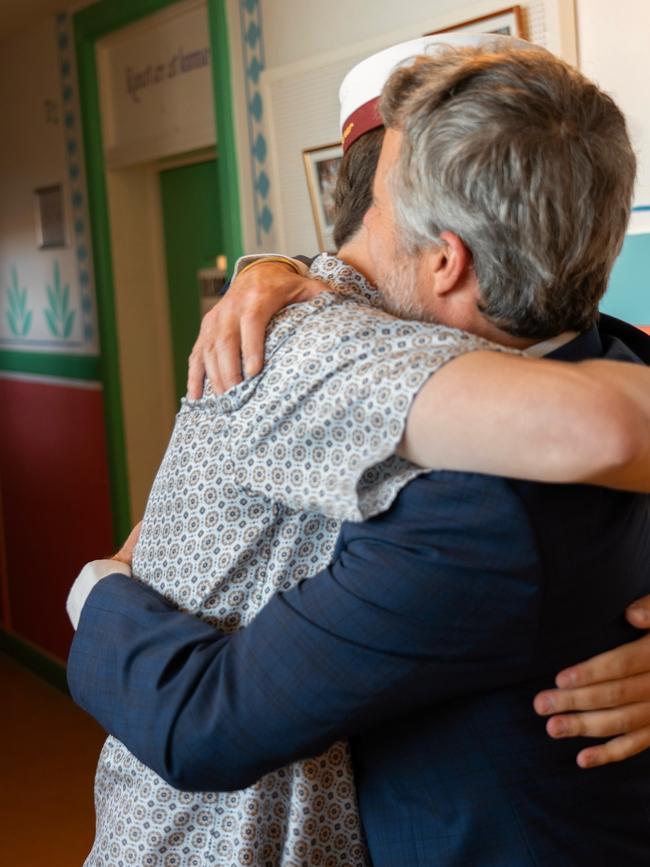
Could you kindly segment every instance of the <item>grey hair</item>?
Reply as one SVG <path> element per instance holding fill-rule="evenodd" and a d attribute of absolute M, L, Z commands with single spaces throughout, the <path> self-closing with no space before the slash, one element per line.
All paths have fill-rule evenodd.
<path fill-rule="evenodd" d="M 597 319 L 597 305 L 606 288 L 612 265 L 622 245 L 631 207 L 636 164 L 623 115 L 610 97 L 575 70 L 543 49 L 503 50 L 492 48 L 451 48 L 433 57 L 422 57 L 393 73 L 384 90 L 380 109 L 386 125 L 404 133 L 400 156 L 391 179 L 398 237 L 411 254 L 438 243 L 441 231 L 455 232 L 470 250 L 479 285 L 479 309 L 491 322 L 514 336 L 541 339 L 569 330 L 583 331 Z"/>

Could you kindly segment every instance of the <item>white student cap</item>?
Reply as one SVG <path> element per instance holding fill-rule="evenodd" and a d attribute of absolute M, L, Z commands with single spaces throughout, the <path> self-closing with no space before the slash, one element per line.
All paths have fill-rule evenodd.
<path fill-rule="evenodd" d="M 358 137 L 371 130 L 384 125 L 377 108 L 383 87 L 394 70 L 418 55 L 433 54 L 445 46 L 464 47 L 477 47 L 488 44 L 498 49 L 507 46 L 517 48 L 530 47 L 530 43 L 511 37 L 475 32 L 443 33 L 421 37 L 395 45 L 374 54 L 360 62 L 347 73 L 340 87 L 339 94 L 342 142 L 344 153 Z"/>

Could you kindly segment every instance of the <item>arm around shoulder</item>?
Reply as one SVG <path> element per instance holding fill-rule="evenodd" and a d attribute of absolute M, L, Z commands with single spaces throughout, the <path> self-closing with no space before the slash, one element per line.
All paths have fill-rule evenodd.
<path fill-rule="evenodd" d="M 421 466 L 470 471 L 557 483 L 590 483 L 650 493 L 650 371 L 646 366 L 608 361 L 572 363 L 519 357 L 511 354 L 484 351 L 469 353 L 450 362 L 429 379 L 416 398 L 409 415 L 400 454 Z"/>

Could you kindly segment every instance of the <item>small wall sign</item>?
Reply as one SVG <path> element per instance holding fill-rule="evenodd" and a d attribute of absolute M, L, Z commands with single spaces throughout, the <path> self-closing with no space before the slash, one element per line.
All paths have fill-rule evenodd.
<path fill-rule="evenodd" d="M 41 249 L 66 247 L 63 195 L 62 184 L 41 188 L 35 190 L 36 232 L 37 245 Z"/>

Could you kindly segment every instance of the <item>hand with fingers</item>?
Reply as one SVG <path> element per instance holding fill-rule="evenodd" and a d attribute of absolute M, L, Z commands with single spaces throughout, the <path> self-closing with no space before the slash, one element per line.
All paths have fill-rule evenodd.
<path fill-rule="evenodd" d="M 284 262 L 262 260 L 245 269 L 236 277 L 223 299 L 203 317 L 199 335 L 189 358 L 187 394 L 190 399 L 199 399 L 203 392 L 204 379 L 207 374 L 215 393 L 221 394 L 247 377 L 253 377 L 261 371 L 264 361 L 264 345 L 266 329 L 273 316 L 288 305 L 309 300 L 328 288 L 325 284 L 301 275 Z"/>
<path fill-rule="evenodd" d="M 134 550 L 140 535 L 142 520 L 134 526 L 129 535 L 118 552 L 112 555 L 111 559 L 121 561 L 130 567 L 132 564 L 132 559 Z"/>
<path fill-rule="evenodd" d="M 641 638 L 566 669 L 558 674 L 556 680 L 557 689 L 540 692 L 534 699 L 534 707 L 538 714 L 549 717 L 546 726 L 548 734 L 554 738 L 585 737 L 612 738 L 604 744 L 584 749 L 578 753 L 577 762 L 580 767 L 589 768 L 623 760 L 650 748 L 650 633 Z M 650 596 L 645 596 L 627 609 L 626 615 L 629 622 L 638 628 L 650 629 Z"/>

